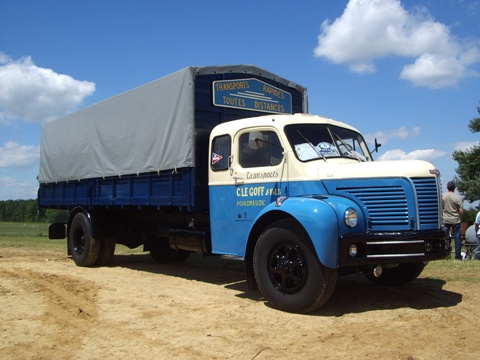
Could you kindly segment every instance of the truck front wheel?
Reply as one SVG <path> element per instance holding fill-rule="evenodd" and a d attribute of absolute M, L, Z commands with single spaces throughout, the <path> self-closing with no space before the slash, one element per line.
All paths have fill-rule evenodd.
<path fill-rule="evenodd" d="M 91 223 L 83 213 L 77 213 L 72 220 L 69 231 L 68 242 L 69 253 L 71 254 L 72 258 L 77 266 L 87 267 L 95 265 L 99 258 L 101 243 L 92 236 L 92 232 Z"/>
<path fill-rule="evenodd" d="M 314 254 L 314 250 L 304 229 L 294 221 L 288 219 L 276 222 L 264 231 L 258 240 L 254 250 L 253 263 L 255 277 L 260 290 L 267 300 L 273 307 L 288 312 L 307 313 L 317 309 L 327 302 L 336 286 L 337 273 L 336 269 L 330 269 L 323 266 Z"/>

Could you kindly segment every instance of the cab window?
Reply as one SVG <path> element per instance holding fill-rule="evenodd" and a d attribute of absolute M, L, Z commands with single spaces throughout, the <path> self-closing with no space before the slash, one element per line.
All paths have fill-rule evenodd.
<path fill-rule="evenodd" d="M 213 139 L 212 144 L 212 151 L 210 157 L 210 161 L 211 167 L 213 171 L 227 170 L 229 166 L 229 160 L 231 153 L 231 139 L 230 135 L 221 135 L 223 136 L 218 136 Z"/>
<path fill-rule="evenodd" d="M 252 132 L 245 133 L 240 136 L 239 143 L 239 164 L 244 168 L 272 166 L 280 164 L 283 158 L 283 149 L 276 133 L 269 131 L 250 131 Z"/>

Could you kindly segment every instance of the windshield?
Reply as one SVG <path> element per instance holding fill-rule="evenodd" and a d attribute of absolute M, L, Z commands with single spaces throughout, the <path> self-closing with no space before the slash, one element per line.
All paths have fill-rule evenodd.
<path fill-rule="evenodd" d="M 299 160 L 304 161 L 319 159 L 327 160 L 327 158 L 336 157 L 346 157 L 361 161 L 372 161 L 364 139 L 360 134 L 354 131 L 339 127 L 325 124 L 293 124 L 285 126 L 285 133 L 291 146 Z"/>

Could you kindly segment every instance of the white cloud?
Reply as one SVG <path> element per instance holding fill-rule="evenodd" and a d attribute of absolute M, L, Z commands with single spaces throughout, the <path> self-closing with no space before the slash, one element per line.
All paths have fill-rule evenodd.
<path fill-rule="evenodd" d="M 0 200 L 19 199 L 36 199 L 38 186 L 31 183 L 18 181 L 18 180 L 8 176 L 0 177 Z"/>
<path fill-rule="evenodd" d="M 390 160 L 413 160 L 415 159 L 420 160 L 431 161 L 438 158 L 448 155 L 449 154 L 441 150 L 433 149 L 415 150 L 408 153 L 400 149 L 396 149 L 388 151 L 380 156 L 377 160 L 379 161 Z"/>
<path fill-rule="evenodd" d="M 479 40 L 472 43 L 462 43 L 451 35 L 449 27 L 434 20 L 426 10 L 418 7 L 410 12 L 405 9 L 399 0 L 350 0 L 341 16 L 332 22 L 325 20 L 321 27 L 321 31 L 318 37 L 318 44 L 314 51 L 315 56 L 325 58 L 336 64 L 348 64 L 351 71 L 359 73 L 373 73 L 376 69 L 373 61 L 390 56 L 398 56 L 416 59 L 413 63 L 405 66 L 400 75 L 401 79 L 409 81 L 416 86 L 426 86 L 432 88 L 439 88 L 457 85 L 462 78 L 479 75 L 475 72 L 468 69 L 469 66 L 480 61 L 480 49 Z"/>
<path fill-rule="evenodd" d="M 399 78 L 410 81 L 416 86 L 426 86 L 435 89 L 452 86 L 455 86 L 460 78 L 464 77 L 465 71 L 465 67 L 454 57 L 444 57 L 428 54 L 418 57 L 414 64 L 408 65 L 404 67 Z"/>
<path fill-rule="evenodd" d="M 0 53 L 0 121 L 4 123 L 10 119 L 20 119 L 34 123 L 44 123 L 76 110 L 86 97 L 92 95 L 95 90 L 95 84 L 92 82 L 76 80 L 69 75 L 59 74 L 50 69 L 37 67 L 29 56 L 14 61 L 4 54 Z"/>
<path fill-rule="evenodd" d="M 6 63 L 11 61 L 11 59 L 5 54 L 0 52 L 0 65 L 2 65 Z"/>
<path fill-rule="evenodd" d="M 13 167 L 27 168 L 37 164 L 39 159 L 39 146 L 35 146 L 21 145 L 15 142 L 8 142 L 0 147 L 0 168 Z"/>
<path fill-rule="evenodd" d="M 414 127 L 409 131 L 406 126 L 402 126 L 399 128 L 391 131 L 383 132 L 378 132 L 371 134 L 365 134 L 365 140 L 369 143 L 373 143 L 376 138 L 380 144 L 386 144 L 390 139 L 398 138 L 403 140 L 413 136 L 418 136 L 422 133 L 419 127 Z"/>
<path fill-rule="evenodd" d="M 465 151 L 470 150 L 475 146 L 480 146 L 479 142 L 477 141 L 460 141 L 462 142 L 457 142 L 453 144 L 453 146 L 454 150 L 458 150 Z"/>

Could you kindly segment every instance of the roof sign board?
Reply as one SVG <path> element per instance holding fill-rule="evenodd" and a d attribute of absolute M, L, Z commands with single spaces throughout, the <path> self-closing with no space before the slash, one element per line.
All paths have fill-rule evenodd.
<path fill-rule="evenodd" d="M 259 80 L 254 78 L 248 79 L 213 81 L 213 102 L 215 106 L 234 108 L 263 112 L 286 114 L 292 114 L 292 98 L 291 94 L 285 91 Z"/>

